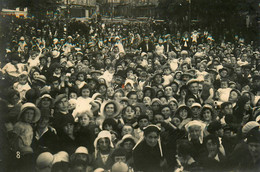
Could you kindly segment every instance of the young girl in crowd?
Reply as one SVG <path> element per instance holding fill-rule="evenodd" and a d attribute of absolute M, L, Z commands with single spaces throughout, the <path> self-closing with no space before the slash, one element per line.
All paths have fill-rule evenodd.
<path fill-rule="evenodd" d="M 25 98 L 25 95 L 26 91 L 27 91 L 32 88 L 31 87 L 29 84 L 28 80 L 28 76 L 27 72 L 23 72 L 19 75 L 18 80 L 18 82 L 14 83 L 13 86 L 14 90 L 18 91 L 20 94 L 20 98 L 21 100 Z"/>
<path fill-rule="evenodd" d="M 86 84 L 85 79 L 85 73 L 83 72 L 79 72 L 77 75 L 77 79 L 75 83 L 77 89 L 80 89 Z"/>
<path fill-rule="evenodd" d="M 93 112 L 97 110 L 98 106 L 93 100 L 91 97 L 92 95 L 92 93 L 90 89 L 87 85 L 84 85 L 80 90 L 81 97 L 80 95 L 77 99 L 77 101 L 75 111 L 79 112 L 88 111 L 92 110 Z"/>

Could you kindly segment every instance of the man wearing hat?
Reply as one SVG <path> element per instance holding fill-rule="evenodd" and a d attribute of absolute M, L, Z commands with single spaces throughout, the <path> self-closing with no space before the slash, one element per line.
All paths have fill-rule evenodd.
<path fill-rule="evenodd" d="M 186 84 L 188 87 L 188 91 L 186 96 L 185 99 L 188 98 L 192 98 L 190 97 L 194 98 L 195 102 L 200 103 L 198 104 L 202 104 L 203 102 L 203 101 L 199 92 L 199 80 L 195 79 L 193 79 L 189 80 Z"/>
<path fill-rule="evenodd" d="M 65 119 L 70 118 L 74 119 L 74 118 L 71 113 L 70 114 L 68 108 L 69 106 L 68 99 L 66 95 L 67 94 L 58 94 L 60 95 L 56 96 L 54 103 L 55 109 L 53 121 L 53 127 L 57 130 L 57 134 L 60 134 L 62 130 L 62 121 L 67 120 Z"/>
<path fill-rule="evenodd" d="M 41 111 L 41 117 L 38 123 L 37 124 L 35 131 L 35 133 L 32 144 L 32 148 L 34 149 L 34 152 L 38 153 L 46 151 L 48 151 L 52 153 L 56 153 L 58 150 L 58 144 L 57 146 L 58 141 L 58 137 L 55 129 L 50 126 L 51 112 L 46 109 L 42 110 Z"/>

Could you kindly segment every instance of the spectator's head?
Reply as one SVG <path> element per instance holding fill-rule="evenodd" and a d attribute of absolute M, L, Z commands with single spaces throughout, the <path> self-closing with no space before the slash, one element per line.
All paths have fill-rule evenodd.
<path fill-rule="evenodd" d="M 138 121 L 138 125 L 141 130 L 143 130 L 143 128 L 149 125 L 149 117 L 146 115 L 140 115 L 138 118 L 137 123 Z"/>
<path fill-rule="evenodd" d="M 201 119 L 202 120 L 205 122 L 210 123 L 208 122 L 214 121 L 216 117 L 214 113 L 213 108 L 211 105 L 207 104 L 205 104 L 202 108 L 200 113 Z"/>
<path fill-rule="evenodd" d="M 185 126 L 185 128 L 188 133 L 188 137 L 189 141 L 196 141 L 194 142 L 198 141 L 201 145 L 203 142 L 203 133 L 206 126 L 207 125 L 202 122 L 197 120 L 195 120 L 188 122 Z"/>
<path fill-rule="evenodd" d="M 156 124 L 164 122 L 164 116 L 160 113 L 155 113 L 154 116 L 154 121 L 153 119 L 154 123 L 155 124 Z"/>
<path fill-rule="evenodd" d="M 44 94 L 36 100 L 36 103 L 37 107 L 42 108 L 51 108 L 53 104 L 53 100 L 51 96 L 48 94 Z"/>
<path fill-rule="evenodd" d="M 125 164 L 126 160 L 126 157 L 127 153 L 125 149 L 121 147 L 119 147 L 115 149 L 111 156 L 114 163 L 119 162 L 124 162 Z"/>
<path fill-rule="evenodd" d="M 122 108 L 120 104 L 116 101 L 110 100 L 111 101 L 104 102 L 101 106 L 101 114 L 105 116 L 107 118 L 114 118 L 118 116 L 121 111 Z"/>
<path fill-rule="evenodd" d="M 187 106 L 185 105 L 180 105 L 176 111 L 175 114 L 175 116 L 180 117 L 181 120 L 183 120 L 191 117 L 192 115 L 191 109 Z"/>
<path fill-rule="evenodd" d="M 88 85 L 84 85 L 80 90 L 80 96 L 82 96 L 84 98 L 88 98 L 92 96 L 92 91 Z"/>
<path fill-rule="evenodd" d="M 51 170 L 51 168 L 53 164 L 52 165 L 54 158 L 54 156 L 49 152 L 44 152 L 42 153 L 37 157 L 36 162 L 36 168 L 37 172 L 50 172 Z"/>
<path fill-rule="evenodd" d="M 25 85 L 28 81 L 28 73 L 27 72 L 23 72 L 19 75 L 18 80 L 20 85 Z"/>
<path fill-rule="evenodd" d="M 127 164 L 123 162 L 117 162 L 114 164 L 113 165 L 111 169 L 111 172 L 128 172 L 129 170 L 129 168 Z"/>
<path fill-rule="evenodd" d="M 129 105 L 123 109 L 122 112 L 123 118 L 127 120 L 128 121 L 130 121 L 134 119 L 136 114 L 136 110 L 135 110 L 134 106 Z"/>
<path fill-rule="evenodd" d="M 187 84 L 187 85 L 189 89 L 192 94 L 197 95 L 199 90 L 199 80 L 195 79 L 192 79 L 188 81 Z"/>
<path fill-rule="evenodd" d="M 77 148 L 75 152 L 76 153 L 73 153 L 70 157 L 70 162 L 72 162 L 72 163 L 79 160 L 83 161 L 85 165 L 89 165 L 90 164 L 92 159 L 91 158 L 91 157 L 88 152 L 88 149 L 86 147 L 82 146 L 81 146 Z"/>
<path fill-rule="evenodd" d="M 86 112 L 82 112 L 77 115 L 78 117 L 78 119 L 80 126 L 85 127 L 89 125 L 90 121 L 93 117 L 93 113 L 90 111 L 84 111 Z"/>
<path fill-rule="evenodd" d="M 163 105 L 161 108 L 161 112 L 164 117 L 164 119 L 168 119 L 172 114 L 170 113 L 172 113 L 169 105 Z"/>
<path fill-rule="evenodd" d="M 210 123 L 209 124 L 207 128 L 207 130 L 210 134 L 215 135 L 219 136 L 217 137 L 222 137 L 224 135 L 224 131 L 222 126 L 220 122 L 221 121 L 214 121 Z"/>
<path fill-rule="evenodd" d="M 218 149 L 220 145 L 219 138 L 215 135 L 209 135 L 204 138 L 204 142 L 205 142 L 208 153 L 213 153 L 213 151 L 216 155 L 218 153 Z"/>
<path fill-rule="evenodd" d="M 124 135 L 131 134 L 132 136 L 134 129 L 133 131 L 133 127 L 131 125 L 125 124 L 122 129 L 121 135 L 123 138 Z"/>
<path fill-rule="evenodd" d="M 41 114 L 39 109 L 32 103 L 26 103 L 22 105 L 21 108 L 18 118 L 18 121 L 20 121 L 30 124 L 34 124 L 39 121 L 40 117 L 41 119 Z"/>
<path fill-rule="evenodd" d="M 127 95 L 127 96 L 129 100 L 129 104 L 131 105 L 135 105 L 137 103 L 138 97 L 137 93 L 134 91 L 130 91 Z"/>
<path fill-rule="evenodd" d="M 115 90 L 115 92 L 113 96 L 114 98 L 114 100 L 119 101 L 120 99 L 121 98 L 125 96 L 124 91 L 122 89 L 119 89 Z"/>
<path fill-rule="evenodd" d="M 186 157 L 191 154 L 192 150 L 192 147 L 189 141 L 185 140 L 178 140 L 177 145 L 177 155 L 180 157 Z"/>
<path fill-rule="evenodd" d="M 159 140 L 161 130 L 158 126 L 154 125 L 148 125 L 148 126 L 144 128 L 144 138 L 147 145 L 151 147 L 155 147 L 158 143 L 158 138 Z"/>
<path fill-rule="evenodd" d="M 241 95 L 240 91 L 236 89 L 232 89 L 230 92 L 229 97 L 229 101 L 233 103 L 236 103 Z"/>
<path fill-rule="evenodd" d="M 55 108 L 57 108 L 58 111 L 63 112 L 68 112 L 69 103 L 68 102 L 67 96 L 65 94 L 61 94 L 56 97 L 54 102 Z"/>
<path fill-rule="evenodd" d="M 225 115 L 233 115 L 233 110 L 232 103 L 230 102 L 225 102 L 221 104 L 221 112 Z"/>
<path fill-rule="evenodd" d="M 105 130 L 104 130 L 100 132 L 94 142 L 94 146 L 97 151 L 101 151 L 101 153 L 106 153 L 104 152 L 108 153 L 110 150 L 110 149 L 114 147 L 112 141 L 112 137 L 110 132 Z"/>
<path fill-rule="evenodd" d="M 226 78 L 228 76 L 229 72 L 228 68 L 224 67 L 220 69 L 219 68 L 219 73 L 221 77 L 222 78 Z"/>

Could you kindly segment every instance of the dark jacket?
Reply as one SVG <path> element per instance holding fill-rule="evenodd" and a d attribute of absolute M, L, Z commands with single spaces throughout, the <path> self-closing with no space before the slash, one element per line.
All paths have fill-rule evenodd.
<path fill-rule="evenodd" d="M 160 168 L 160 163 L 162 159 L 160 152 L 159 146 L 158 144 L 154 147 L 150 147 L 146 142 L 144 139 L 140 144 L 137 145 L 133 151 L 134 166 L 134 170 L 136 171 L 151 172 L 160 172 L 163 170 L 161 166 Z"/>
<path fill-rule="evenodd" d="M 95 136 L 93 132 L 87 127 L 81 127 L 77 130 L 79 131 L 76 131 L 75 135 L 75 139 L 77 143 L 81 146 L 83 146 L 87 148 L 90 154 L 92 154 L 94 151 L 94 144 Z"/>
<path fill-rule="evenodd" d="M 72 155 L 76 150 L 79 146 L 78 143 L 67 135 L 66 134 L 62 134 L 59 138 L 59 145 L 60 151 L 64 151 L 68 153 L 70 155 Z"/>
<path fill-rule="evenodd" d="M 48 126 L 48 130 L 39 138 L 35 135 L 32 142 L 32 147 L 34 151 L 37 155 L 43 152 L 47 152 L 46 151 L 50 152 L 54 154 L 57 153 L 59 145 L 58 144 L 58 137 L 54 130 L 49 127 Z"/>

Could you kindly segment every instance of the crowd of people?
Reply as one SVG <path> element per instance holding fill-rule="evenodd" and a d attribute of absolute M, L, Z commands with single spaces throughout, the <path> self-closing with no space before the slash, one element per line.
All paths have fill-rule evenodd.
<path fill-rule="evenodd" d="M 146 23 L 115 23 L 68 21 L 57 20 L 21 19 L 7 17 L 0 20 L 4 23 L 1 31 L 0 106 L 1 131 L 0 148 L 0 167 L 3 171 L 72 172 L 104 172 L 109 171 L 114 172 L 219 171 L 260 171 L 260 58 L 259 47 L 235 35 L 230 43 L 225 40 L 215 41 L 214 34 L 207 30 L 193 29 L 191 33 L 184 31 L 170 32 L 165 25 Z"/>

